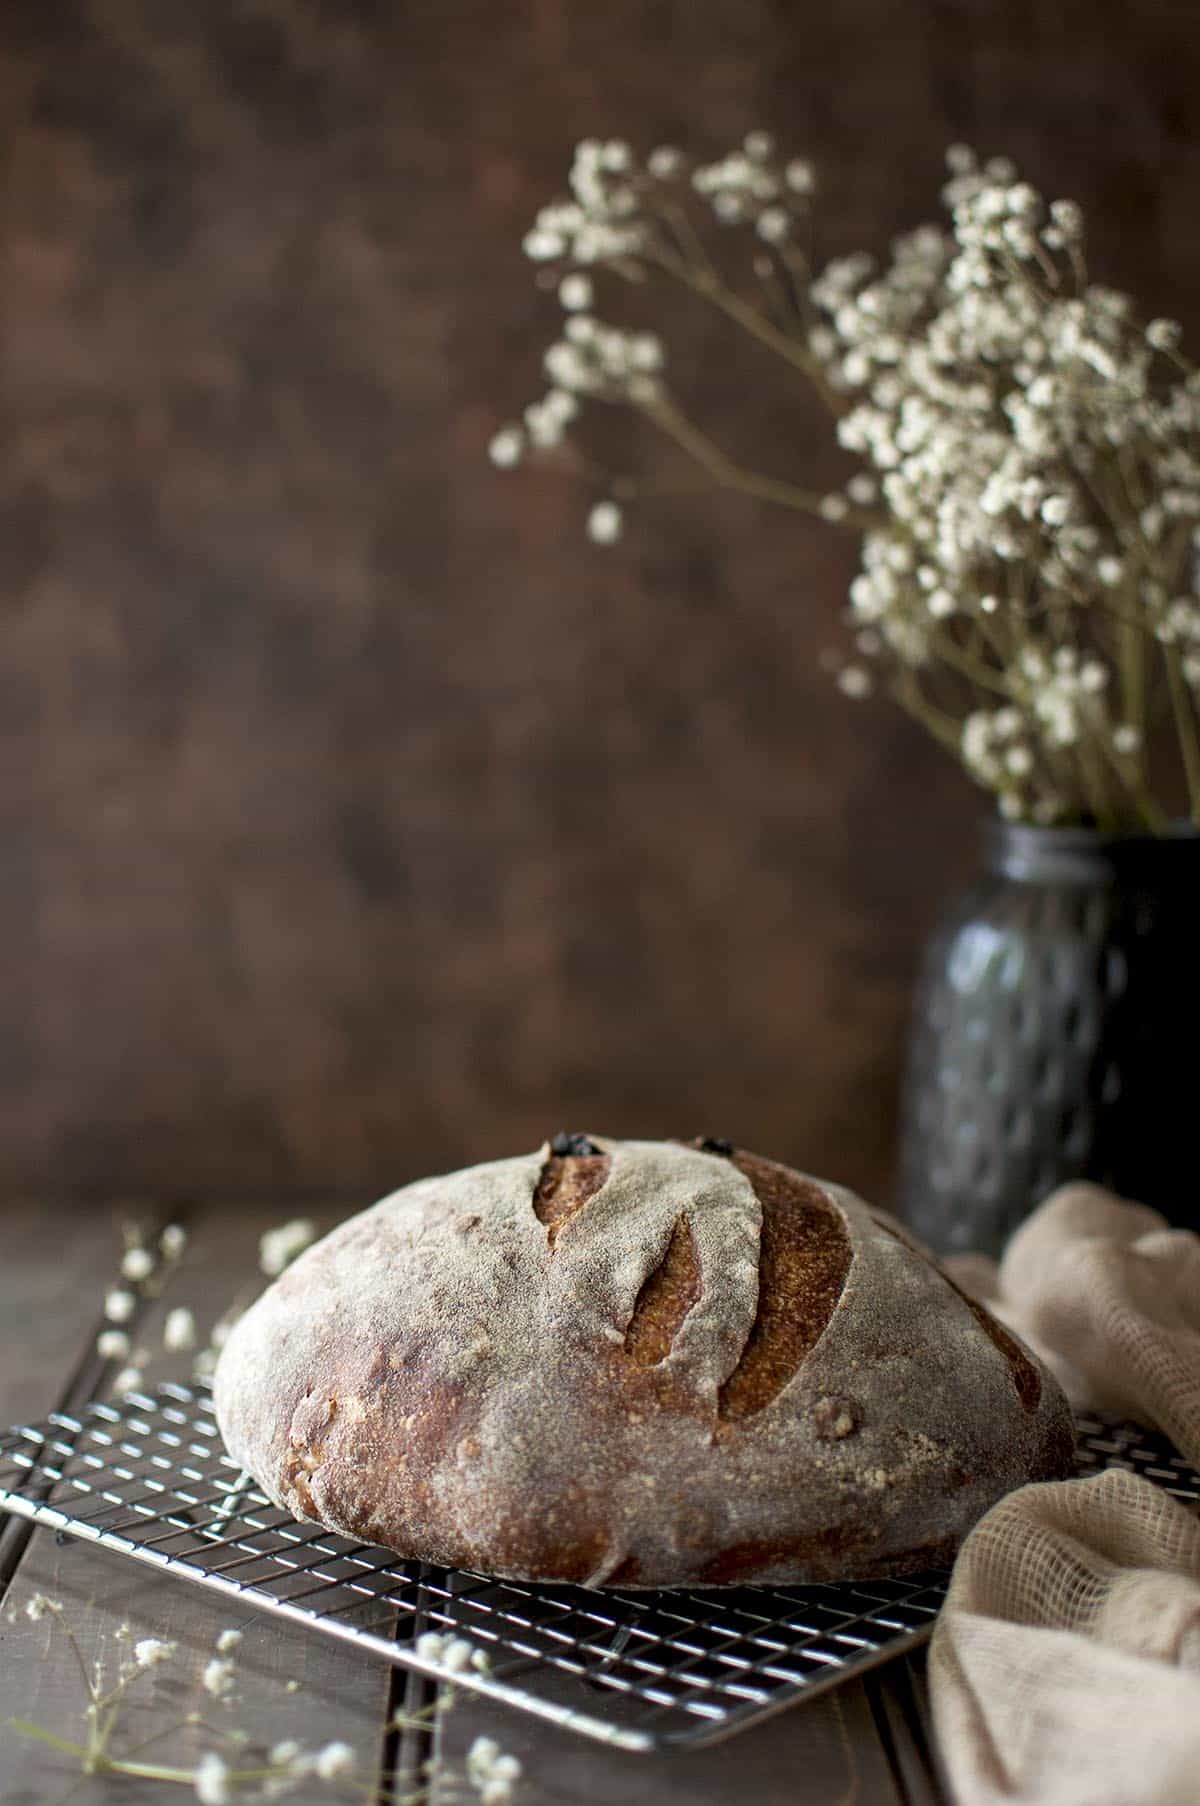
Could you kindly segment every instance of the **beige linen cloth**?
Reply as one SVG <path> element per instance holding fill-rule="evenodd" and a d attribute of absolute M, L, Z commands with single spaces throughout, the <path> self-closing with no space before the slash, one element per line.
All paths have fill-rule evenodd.
<path fill-rule="evenodd" d="M 939 1743 L 958 1806 L 1141 1806 L 1200 1806 L 1200 1519 L 1151 1482 L 1111 1469 L 1093 1479 L 1028 1486 L 1006 1497 L 975 1527 L 960 1553 L 930 1651 L 930 1686 Z M 1014 1236 L 999 1267 L 974 1255 L 946 1262 L 956 1279 L 1019 1332 L 1058 1375 L 1074 1404 L 1114 1411 L 1164 1431 L 1193 1465 L 1200 1467 L 1200 1235 L 1170 1228 L 1158 1213 L 1089 1185 L 1073 1184 L 1052 1195 Z"/>

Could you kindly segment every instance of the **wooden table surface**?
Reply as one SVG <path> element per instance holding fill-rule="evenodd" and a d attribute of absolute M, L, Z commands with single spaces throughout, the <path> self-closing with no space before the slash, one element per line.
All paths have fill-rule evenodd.
<path fill-rule="evenodd" d="M 344 1739 L 357 1753 L 355 1784 L 304 1782 L 286 1796 L 297 1803 L 373 1797 L 383 1806 L 461 1806 L 480 1797 L 464 1780 L 463 1759 L 473 1739 L 486 1733 L 523 1762 L 517 1806 L 850 1806 L 936 1806 L 945 1799 L 930 1749 L 922 1660 L 903 1658 L 711 1748 L 662 1757 L 621 1753 L 465 1693 L 434 1698 L 415 1679 L 327 1639 L 233 1607 L 107 1552 L 10 1519 L 0 1522 L 0 1806 L 71 1801 L 72 1806 L 160 1806 L 196 1797 L 186 1784 L 108 1776 L 80 1780 L 78 1764 L 10 1727 L 23 1719 L 71 1740 L 82 1736 L 85 1695 L 76 1657 L 65 1638 L 24 1610 L 38 1592 L 62 1601 L 85 1656 L 112 1650 L 117 1627 L 179 1643 L 178 1658 L 142 1677 L 130 1694 L 129 1724 L 156 1762 L 185 1769 L 213 1742 L 200 1726 L 170 1731 L 191 1710 L 243 1727 L 260 1743 L 296 1737 L 307 1747 Z M 6 1207 L 0 1290 L 0 1422 L 41 1420 L 52 1409 L 106 1396 L 115 1372 L 94 1350 L 106 1287 L 117 1278 L 123 1220 L 164 1221 L 151 1207 L 83 1212 L 14 1201 Z M 136 1325 L 134 1342 L 152 1351 L 146 1380 L 189 1377 L 192 1357 L 162 1350 L 165 1311 L 182 1304 L 194 1310 L 202 1336 L 233 1300 L 258 1288 L 257 1238 L 282 1217 L 278 1206 L 191 1207 L 187 1252 Z M 198 1688 L 198 1672 L 221 1630 L 239 1628 L 237 1700 L 217 1705 Z M 423 1707 L 429 1729 L 388 1734 L 388 1718 L 400 1707 Z M 324 1228 L 341 1212 L 316 1216 Z"/>

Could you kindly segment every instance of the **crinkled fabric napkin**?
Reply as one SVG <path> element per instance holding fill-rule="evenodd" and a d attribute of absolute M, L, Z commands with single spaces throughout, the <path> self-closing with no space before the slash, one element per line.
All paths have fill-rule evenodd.
<path fill-rule="evenodd" d="M 1196 1806 L 1200 1799 L 1200 1519 L 1151 1482 L 1113 1469 L 1089 1480 L 1027 1486 L 1003 1499 L 964 1542 L 931 1646 L 929 1674 L 939 1744 L 958 1806 Z M 1194 1466 L 1200 1467 L 1200 1236 L 1170 1228 L 1158 1213 L 1089 1185 L 1073 1184 L 1054 1194 L 1013 1237 L 999 1266 L 974 1256 L 946 1262 L 956 1279 L 1022 1336 L 1058 1375 L 1074 1404 L 1113 1411 L 1164 1431 Z"/>

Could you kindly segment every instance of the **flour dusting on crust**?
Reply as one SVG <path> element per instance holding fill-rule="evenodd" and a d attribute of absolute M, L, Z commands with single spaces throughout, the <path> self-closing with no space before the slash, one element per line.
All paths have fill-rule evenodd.
<path fill-rule="evenodd" d="M 1050 1375 L 952 1285 L 899 1227 L 849 1193 L 749 1155 L 590 1136 L 605 1164 L 549 1233 L 534 1207 L 551 1149 L 414 1183 L 346 1222 L 302 1255 L 236 1324 L 214 1378 L 217 1415 L 229 1449 L 276 1502 L 300 1516 L 432 1562 L 520 1578 L 647 1586 L 793 1581 L 909 1571 L 947 1559 L 977 1516 L 1014 1485 L 1071 1471 L 1070 1411 Z"/>

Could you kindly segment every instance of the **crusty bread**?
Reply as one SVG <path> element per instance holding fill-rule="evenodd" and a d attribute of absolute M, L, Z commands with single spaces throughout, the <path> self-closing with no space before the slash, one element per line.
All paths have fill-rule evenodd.
<path fill-rule="evenodd" d="M 1071 1472 L 1073 1440 L 1069 1408 L 1055 1381 L 1017 1340 L 957 1288 L 896 1223 L 846 1191 L 720 1143 L 682 1144 L 568 1137 L 533 1153 L 413 1184 L 343 1224 L 289 1268 L 234 1327 L 215 1373 L 216 1414 L 229 1449 L 274 1500 L 297 1515 L 427 1561 L 511 1577 L 628 1586 L 788 1582 L 902 1573 L 945 1562 L 982 1511 L 1011 1487 Z"/>

